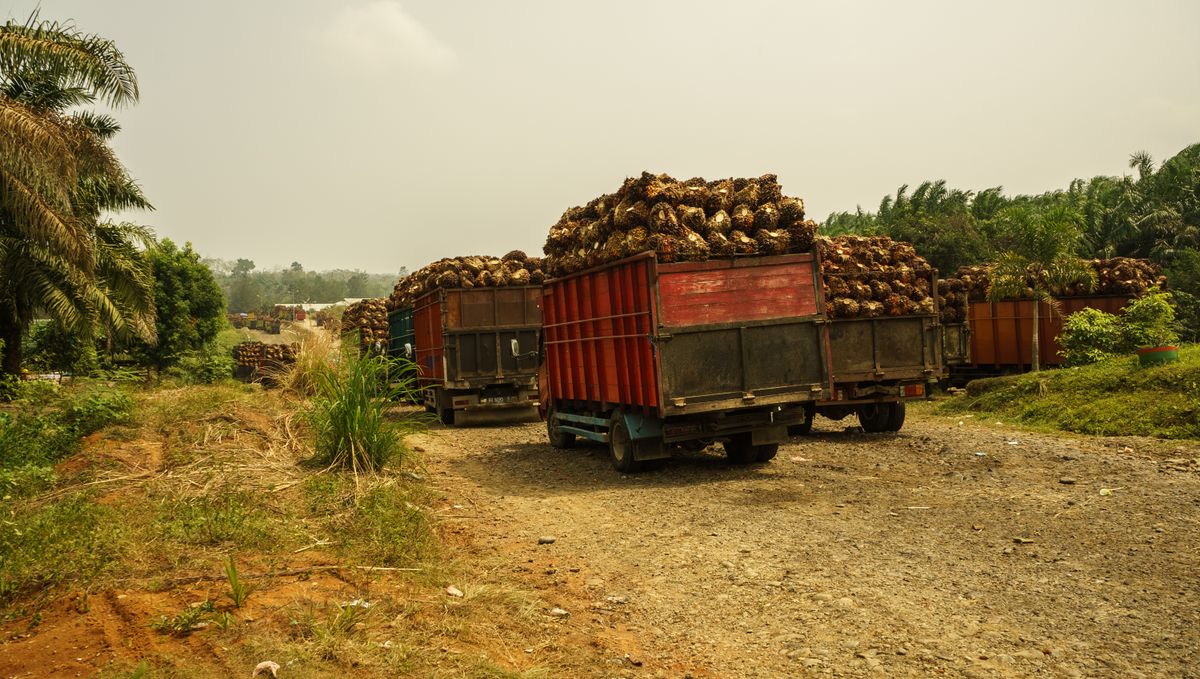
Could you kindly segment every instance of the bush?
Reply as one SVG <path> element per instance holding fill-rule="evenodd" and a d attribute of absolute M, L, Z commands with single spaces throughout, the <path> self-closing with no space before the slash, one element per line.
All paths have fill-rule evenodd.
<path fill-rule="evenodd" d="M 416 425 L 417 419 L 393 421 L 386 416 L 393 401 L 408 398 L 413 390 L 411 378 L 394 385 L 389 384 L 389 375 L 407 374 L 399 363 L 377 356 L 361 356 L 348 351 L 337 363 L 327 362 L 314 374 L 315 393 L 307 416 L 317 435 L 315 460 L 324 465 L 368 473 L 376 472 L 402 451 L 402 436 Z"/>
<path fill-rule="evenodd" d="M 1121 352 L 1124 344 L 1124 328 L 1121 320 L 1118 316 L 1093 308 L 1086 308 L 1067 316 L 1059 341 L 1064 349 L 1060 352 L 1067 366 L 1085 365 L 1101 361 Z"/>
<path fill-rule="evenodd" d="M 1087 365 L 1121 354 L 1131 353 L 1139 348 L 1169 345 L 1178 341 L 1179 337 L 1176 331 L 1175 309 L 1170 295 L 1155 288 L 1126 305 L 1119 316 L 1090 308 L 1084 309 L 1067 317 L 1059 341 L 1063 348 L 1062 355 L 1067 366 Z"/>
<path fill-rule="evenodd" d="M 1156 289 L 1151 290 L 1145 295 L 1129 303 L 1123 310 L 1122 322 L 1125 328 L 1125 345 L 1127 352 L 1139 348 L 1164 346 L 1174 344 L 1179 338 L 1176 327 L 1175 310 L 1171 302 L 1171 294 Z"/>
<path fill-rule="evenodd" d="M 55 503 L 26 512 L 5 512 L 0 517 L 0 607 L 4 607 L 23 594 L 40 591 L 61 582 L 84 581 L 102 572 L 117 558 L 120 548 L 118 523 L 112 509 L 93 504 L 85 495 L 76 495 Z"/>
<path fill-rule="evenodd" d="M 213 347 L 194 352 L 189 352 L 181 357 L 176 365 L 167 370 L 167 374 L 187 384 L 213 384 L 232 377 L 234 366 L 232 356 L 229 352 L 222 352 Z"/>
<path fill-rule="evenodd" d="M 129 395 L 121 391 L 105 388 L 93 389 L 78 393 L 71 393 L 50 382 L 25 382 L 17 389 L 19 411 L 0 413 L 0 497 L 29 495 L 52 485 L 55 479 L 52 466 L 78 450 L 81 438 L 114 423 L 128 421 L 134 405 Z"/>

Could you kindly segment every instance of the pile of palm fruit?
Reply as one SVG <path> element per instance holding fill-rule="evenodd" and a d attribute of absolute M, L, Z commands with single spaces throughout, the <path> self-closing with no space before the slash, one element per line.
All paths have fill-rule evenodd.
<path fill-rule="evenodd" d="M 287 365 L 295 362 L 299 348 L 299 344 L 271 344 L 255 341 L 246 341 L 235 345 L 233 349 L 234 362 L 238 367 L 256 370 L 266 366 L 276 366 Z"/>
<path fill-rule="evenodd" d="M 392 310 L 411 307 L 416 299 L 435 289 L 446 289 L 540 285 L 545 278 L 542 258 L 528 257 L 524 251 L 514 250 L 499 258 L 477 255 L 441 259 L 422 268 L 397 282 L 387 301 L 387 309 Z"/>
<path fill-rule="evenodd" d="M 265 344 L 262 351 L 262 363 L 265 365 L 278 366 L 289 365 L 295 362 L 300 346 L 296 343 L 288 344 Z"/>
<path fill-rule="evenodd" d="M 1050 272 L 1031 264 L 1026 271 L 1023 298 L 1034 298 L 1037 290 L 1047 290 L 1053 296 L 1058 298 L 1094 295 L 1140 296 L 1153 287 L 1166 288 L 1166 279 L 1158 266 L 1148 260 L 1123 257 L 1084 260 L 1095 274 L 1095 283 L 1081 282 L 1063 286 L 1050 284 Z M 961 267 L 954 276 L 939 282 L 939 291 L 943 300 L 942 320 L 946 323 L 962 322 L 967 316 L 968 300 L 988 300 L 993 265 Z"/>
<path fill-rule="evenodd" d="M 602 195 L 583 206 L 570 208 L 550 230 L 544 249 L 548 275 L 560 276 L 647 251 L 656 251 L 659 262 L 700 261 L 713 257 L 811 251 L 817 231 L 817 223 L 805 220 L 803 200 L 784 196 L 776 176 L 770 173 L 756 179 L 740 178 L 706 181 L 698 177 L 681 182 L 667 175 L 643 172 L 640 177 L 627 179 L 615 193 Z"/>
<path fill-rule="evenodd" d="M 345 333 L 358 332 L 361 349 L 366 349 L 374 346 L 378 341 L 386 345 L 389 338 L 388 311 L 386 301 L 380 297 L 376 299 L 365 299 L 348 306 L 342 314 L 341 323 L 341 331 Z"/>
<path fill-rule="evenodd" d="M 255 369 L 262 363 L 264 355 L 264 347 L 266 346 L 263 342 L 253 341 L 245 341 L 234 346 L 232 351 L 235 364 L 240 367 Z"/>
<path fill-rule="evenodd" d="M 826 314 L 832 318 L 865 318 L 935 313 L 936 305 L 932 292 L 933 269 L 926 260 L 918 255 L 911 244 L 894 241 L 886 236 L 847 236 L 833 238 L 819 237 L 818 242 L 826 301 Z"/>

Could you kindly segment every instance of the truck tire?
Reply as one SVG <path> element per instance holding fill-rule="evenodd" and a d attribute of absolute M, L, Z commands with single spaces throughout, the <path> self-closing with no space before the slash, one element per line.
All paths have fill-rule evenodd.
<path fill-rule="evenodd" d="M 877 433 L 887 431 L 891 415 L 889 404 L 881 403 L 873 403 L 860 406 L 857 413 L 862 429 L 868 433 Z"/>
<path fill-rule="evenodd" d="M 779 447 L 779 443 L 773 444 L 765 444 L 754 446 L 756 461 L 761 463 L 768 462 L 776 457 Z"/>
<path fill-rule="evenodd" d="M 609 444 L 610 460 L 614 469 L 622 473 L 633 473 L 639 469 L 639 464 L 634 460 L 633 443 L 622 415 L 618 412 L 614 414 L 609 426 Z"/>
<path fill-rule="evenodd" d="M 565 449 L 573 447 L 577 437 L 574 433 L 562 431 L 559 426 L 559 422 L 556 417 L 556 411 L 552 406 L 548 411 L 546 416 L 547 432 L 550 445 L 555 448 L 561 449 Z"/>
<path fill-rule="evenodd" d="M 438 412 L 439 420 L 443 425 L 452 426 L 455 424 L 455 412 L 453 407 L 446 407 L 440 409 Z"/>
<path fill-rule="evenodd" d="M 752 443 L 751 433 L 742 433 L 733 435 L 723 445 L 728 461 L 732 464 L 748 464 L 757 461 L 757 454 L 756 447 Z"/>
<path fill-rule="evenodd" d="M 802 423 L 789 426 L 787 432 L 789 436 L 795 436 L 806 435 L 811 433 L 815 412 L 815 408 L 811 407 L 805 407 L 805 419 Z"/>
<path fill-rule="evenodd" d="M 904 402 L 893 403 L 889 415 L 887 431 L 898 432 L 902 427 L 904 423 L 906 414 L 906 408 Z"/>

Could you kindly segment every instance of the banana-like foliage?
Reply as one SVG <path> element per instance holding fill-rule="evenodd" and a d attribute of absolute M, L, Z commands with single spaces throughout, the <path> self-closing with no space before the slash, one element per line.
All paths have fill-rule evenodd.
<path fill-rule="evenodd" d="M 35 13 L 24 23 L 10 21 L 0 27 L 0 337 L 5 343 L 4 370 L 11 373 L 20 369 L 19 339 L 37 313 L 52 317 L 84 338 L 101 326 L 114 335 L 154 340 L 153 284 L 141 250 L 153 242 L 153 235 L 143 227 L 101 221 L 105 211 L 152 207 L 107 143 L 121 127 L 111 116 L 77 108 L 101 101 L 115 108 L 134 103 L 139 96 L 135 73 L 113 42 L 78 30 L 73 25 L 43 20 Z"/>

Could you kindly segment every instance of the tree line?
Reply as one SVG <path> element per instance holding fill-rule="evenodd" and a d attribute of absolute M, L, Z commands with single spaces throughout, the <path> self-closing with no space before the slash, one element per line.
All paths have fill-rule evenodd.
<path fill-rule="evenodd" d="M 1029 253 L 1031 240 L 1051 241 L 1066 254 L 1089 259 L 1122 256 L 1150 259 L 1165 268 L 1185 337 L 1193 341 L 1200 337 L 1200 144 L 1193 144 L 1159 165 L 1143 151 L 1130 156 L 1130 173 L 1120 177 L 1104 176 L 1073 180 L 1068 187 L 1033 195 L 1007 195 L 1001 186 L 975 190 L 948 187 L 945 180 L 925 181 L 912 190 L 907 184 L 882 199 L 876 211 L 833 212 L 821 225 L 829 236 L 845 233 L 879 234 L 910 242 L 945 276 L 953 274 L 959 267 L 1003 260 L 1006 255 Z M 1039 260 L 1036 254 L 1024 259 Z"/>
<path fill-rule="evenodd" d="M 277 304 L 332 303 L 348 298 L 383 297 L 390 293 L 396 281 L 407 273 L 403 268 L 396 274 L 377 274 L 341 269 L 317 272 L 305 270 L 299 262 L 293 262 L 288 268 L 280 270 L 257 270 L 254 261 L 241 258 L 234 261 L 211 259 L 205 260 L 227 300 L 229 312 L 246 312 L 266 310 Z"/>

